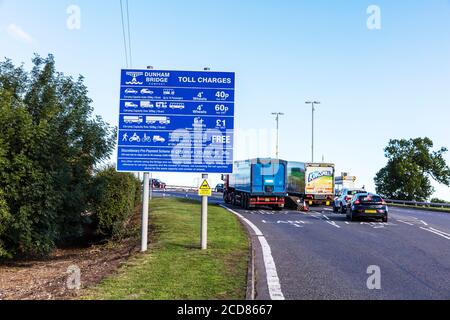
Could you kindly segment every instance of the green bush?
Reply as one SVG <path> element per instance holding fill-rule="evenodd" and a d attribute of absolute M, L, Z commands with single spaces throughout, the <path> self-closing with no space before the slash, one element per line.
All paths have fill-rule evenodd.
<path fill-rule="evenodd" d="M 134 175 L 127 173 L 119 173 L 112 167 L 108 167 L 97 173 L 94 179 L 94 185 L 95 195 L 93 203 L 93 217 L 95 222 L 95 226 L 98 233 L 108 237 L 121 238 L 127 231 L 125 227 L 129 220 L 135 212 L 136 207 L 140 204 L 141 194 L 140 190 L 141 183 Z"/>
<path fill-rule="evenodd" d="M 450 203 L 448 201 L 437 198 L 433 198 L 432 200 L 431 198 L 431 203 L 441 203 L 446 204 Z"/>
<path fill-rule="evenodd" d="M 0 64 L 0 258 L 9 258 L 19 255 L 44 255 L 50 252 L 58 242 L 66 239 L 80 237 L 83 231 L 84 213 L 88 212 L 94 167 L 109 158 L 115 146 L 116 131 L 99 117 L 93 117 L 93 111 L 82 76 L 75 80 L 56 71 L 53 56 L 45 58 L 37 56 L 33 59 L 34 68 L 28 73 L 23 66 L 15 67 L 9 59 Z"/>

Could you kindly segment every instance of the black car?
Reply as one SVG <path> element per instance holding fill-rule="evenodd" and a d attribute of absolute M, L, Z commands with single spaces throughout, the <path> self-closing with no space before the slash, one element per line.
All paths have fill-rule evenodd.
<path fill-rule="evenodd" d="M 336 213 L 346 214 L 347 212 L 347 208 L 350 202 L 354 195 L 361 193 L 368 193 L 364 190 L 362 189 L 348 188 L 344 188 L 334 200 L 332 204 L 333 208 L 333 212 Z"/>
<path fill-rule="evenodd" d="M 386 203 L 381 196 L 375 194 L 367 193 L 360 193 L 355 195 L 350 202 L 347 212 L 347 218 L 354 221 L 360 218 L 365 218 L 382 219 L 383 222 L 388 222 L 388 207 Z"/>
<path fill-rule="evenodd" d="M 224 184 L 218 184 L 215 189 L 217 193 L 218 192 L 219 193 L 223 193 L 224 191 Z"/>

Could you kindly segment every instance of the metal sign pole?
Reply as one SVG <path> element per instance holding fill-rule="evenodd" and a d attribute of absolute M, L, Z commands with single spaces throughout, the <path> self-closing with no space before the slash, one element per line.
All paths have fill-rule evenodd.
<path fill-rule="evenodd" d="M 150 174 L 150 194 L 149 196 L 150 200 L 153 200 L 153 174 Z"/>
<path fill-rule="evenodd" d="M 203 250 L 207 250 L 207 246 L 208 224 L 208 196 L 202 196 L 202 200 L 201 219 L 201 249 Z M 203 174 L 202 176 L 203 180 L 207 180 L 208 179 L 208 175 L 207 174 Z"/>
<path fill-rule="evenodd" d="M 146 252 L 148 249 L 148 235 L 149 213 L 149 204 L 150 182 L 150 174 L 148 173 L 144 173 L 144 178 L 143 199 L 142 222 L 141 248 L 141 252 Z"/>

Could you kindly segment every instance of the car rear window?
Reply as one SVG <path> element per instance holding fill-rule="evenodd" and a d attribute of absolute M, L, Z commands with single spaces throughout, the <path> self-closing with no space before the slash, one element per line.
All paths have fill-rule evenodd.
<path fill-rule="evenodd" d="M 364 203 L 381 203 L 383 201 L 381 197 L 380 196 L 368 195 L 363 195 L 359 197 L 359 200 Z"/>
<path fill-rule="evenodd" d="M 348 190 L 347 195 L 351 195 L 351 196 L 355 195 L 359 193 L 365 193 L 365 191 L 361 190 L 351 190 L 353 191 L 349 191 Z"/>

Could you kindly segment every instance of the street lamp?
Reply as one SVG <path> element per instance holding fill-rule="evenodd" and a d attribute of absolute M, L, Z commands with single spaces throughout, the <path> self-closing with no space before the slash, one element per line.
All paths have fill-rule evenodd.
<path fill-rule="evenodd" d="M 276 112 L 275 112 L 271 114 L 275 116 L 276 116 L 277 130 L 277 137 L 276 154 L 276 158 L 279 159 L 279 118 L 284 115 L 284 113 Z"/>
<path fill-rule="evenodd" d="M 312 143 L 311 147 L 312 153 L 312 162 L 314 162 L 314 119 L 315 109 L 315 105 L 320 105 L 321 103 L 322 102 L 314 101 L 307 101 L 306 104 L 311 104 L 312 108 Z"/>

